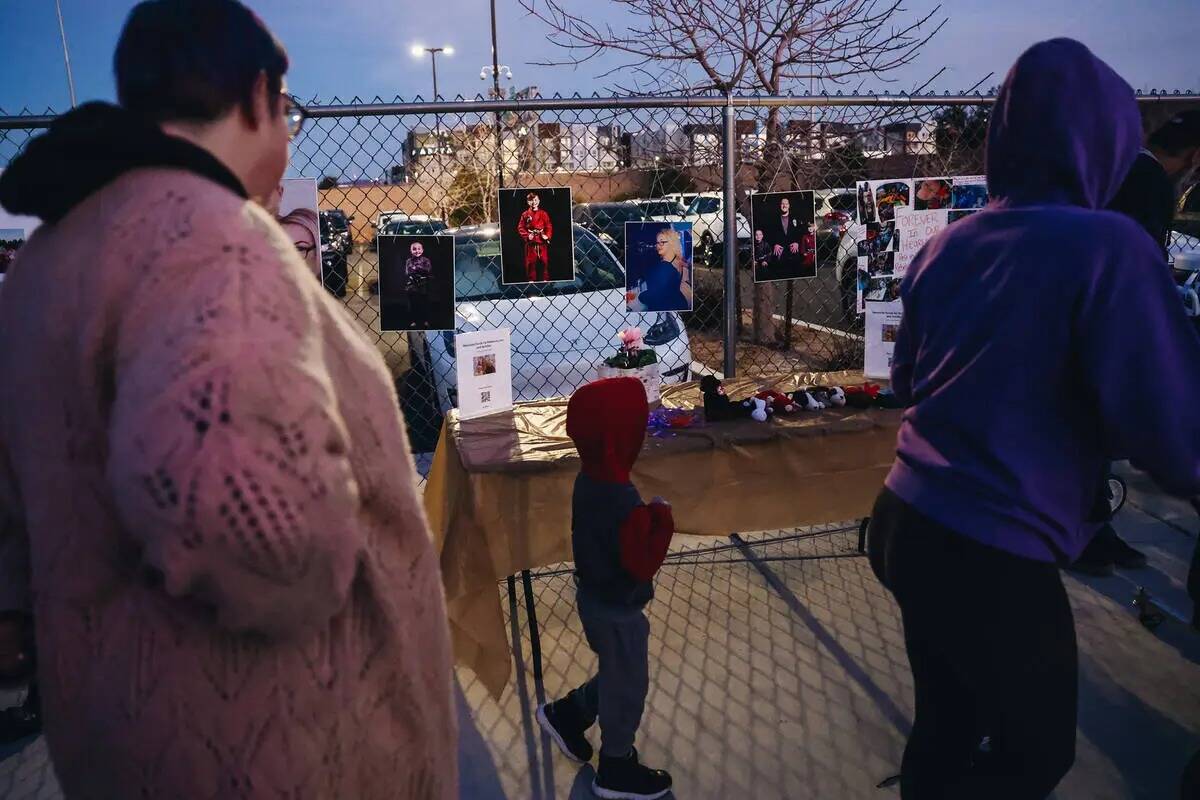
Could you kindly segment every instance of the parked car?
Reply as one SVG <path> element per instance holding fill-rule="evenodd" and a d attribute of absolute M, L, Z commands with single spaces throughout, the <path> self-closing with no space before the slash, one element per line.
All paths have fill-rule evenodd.
<path fill-rule="evenodd" d="M 689 339 L 682 319 L 677 313 L 633 314 L 626 312 L 624 271 L 609 248 L 594 234 L 579 225 L 573 225 L 576 276 L 574 280 L 544 284 L 502 284 L 499 226 L 491 224 L 449 230 L 455 238 L 456 331 L 416 334 L 421 343 L 407 386 L 431 386 L 428 397 L 414 397 L 412 390 L 402 391 L 415 447 L 433 447 L 442 415 L 458 404 L 455 362 L 455 333 L 505 328 L 511 329 L 513 396 L 516 402 L 571 395 L 574 390 L 595 378 L 598 365 L 616 351 L 618 331 L 629 326 L 642 327 L 646 343 L 656 349 L 665 384 L 690 380 L 692 363 Z M 421 419 L 430 420 L 423 429 L 416 421 Z"/>
<path fill-rule="evenodd" d="M 692 221 L 695 246 L 695 261 L 697 265 L 712 266 L 721 263 L 721 247 L 724 241 L 724 198 L 720 192 L 699 193 L 687 209 L 683 221 Z M 736 228 L 738 240 L 738 250 L 744 263 L 748 263 L 752 232 L 748 220 L 739 212 L 736 216 Z"/>
<path fill-rule="evenodd" d="M 439 218 L 428 215 L 418 214 L 409 214 L 398 211 L 382 212 L 374 225 L 375 229 L 375 235 L 370 246 L 371 251 L 377 252 L 378 246 L 378 236 L 383 235 L 432 235 L 447 229 L 447 224 Z"/>
<path fill-rule="evenodd" d="M 857 192 L 853 189 L 832 189 L 815 192 L 815 218 L 818 228 L 818 232 L 835 233 L 839 235 L 857 220 Z"/>
<path fill-rule="evenodd" d="M 572 212 L 573 221 L 595 234 L 599 240 L 611 249 L 618 260 L 623 262 L 625 247 L 625 223 L 645 221 L 649 219 L 644 211 L 634 202 L 607 202 L 603 203 L 584 203 L 575 205 Z"/>
<path fill-rule="evenodd" d="M 674 193 L 663 195 L 663 200 L 670 200 L 678 203 L 686 209 L 694 200 L 699 193 L 691 192 L 689 193 Z"/>
<path fill-rule="evenodd" d="M 348 277 L 347 264 L 352 248 L 349 226 L 350 219 L 341 210 L 325 210 L 319 212 L 319 226 L 322 266 L 322 280 L 325 288 L 337 297 L 345 297 Z"/>
<path fill-rule="evenodd" d="M 675 200 L 664 198 L 660 199 L 640 199 L 632 201 L 641 208 L 649 220 L 659 222 L 669 222 L 686 221 L 687 207 Z"/>

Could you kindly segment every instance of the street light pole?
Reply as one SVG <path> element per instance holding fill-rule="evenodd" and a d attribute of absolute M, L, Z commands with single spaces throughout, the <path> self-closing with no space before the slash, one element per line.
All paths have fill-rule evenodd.
<path fill-rule="evenodd" d="M 492 69 L 494 97 L 497 102 L 502 98 L 500 87 L 500 68 L 498 54 L 496 14 L 496 0 L 490 0 L 490 9 L 492 52 Z M 504 179 L 501 126 L 500 112 L 495 113 L 494 128 L 498 188 L 504 188 Z M 499 215 L 497 206 L 497 220 Z"/>

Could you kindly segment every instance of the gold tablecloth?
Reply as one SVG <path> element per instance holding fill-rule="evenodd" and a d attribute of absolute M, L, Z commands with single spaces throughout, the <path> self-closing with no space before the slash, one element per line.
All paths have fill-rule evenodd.
<path fill-rule="evenodd" d="M 493 695 L 499 697 L 513 666 L 496 582 L 519 571 L 570 560 L 571 495 L 579 457 L 566 433 L 566 399 L 554 399 L 519 405 L 511 412 L 462 422 L 453 411 L 445 421 L 424 492 L 425 503 L 441 565 L 457 662 L 471 668 Z M 849 520 L 867 516 L 893 459 L 899 411 L 842 409 L 778 417 L 767 423 L 748 421 L 724 422 L 648 436 L 632 478 L 645 498 L 660 495 L 671 501 L 678 532 L 714 536 Z M 725 382 L 730 397 L 744 397 L 767 385 L 786 391 L 798 386 L 862 383 L 861 373 L 796 374 L 768 382 L 744 379 Z M 664 388 L 663 406 L 689 409 L 702 403 L 695 383 Z"/>

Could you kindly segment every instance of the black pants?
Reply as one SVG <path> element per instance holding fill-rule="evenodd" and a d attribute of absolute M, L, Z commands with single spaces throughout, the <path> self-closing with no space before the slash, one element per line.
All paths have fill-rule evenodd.
<path fill-rule="evenodd" d="M 578 608 L 587 641 L 599 659 L 598 672 L 559 703 L 572 704 L 582 730 L 586 730 L 599 718 L 602 740 L 601 753 L 606 756 L 623 757 L 632 750 L 642 716 L 649 686 L 648 663 L 649 621 L 641 610 L 614 617 L 580 599 Z"/>
<path fill-rule="evenodd" d="M 915 719 L 902 762 L 901 796 L 906 800 L 1043 800 L 1073 764 L 1077 708 L 1077 648 L 1072 614 L 1057 566 L 1021 558 L 981 544 L 932 522 L 885 489 L 875 505 L 868 536 L 870 561 L 877 576 L 894 595 L 901 609 L 907 650 L 914 679 L 916 702 Z M 976 756 L 981 734 L 992 737 L 991 755 L 984 760 Z"/>

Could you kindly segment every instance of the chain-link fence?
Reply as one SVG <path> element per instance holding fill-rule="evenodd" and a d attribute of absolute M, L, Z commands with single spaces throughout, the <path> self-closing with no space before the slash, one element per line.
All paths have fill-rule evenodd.
<path fill-rule="evenodd" d="M 862 324 L 858 309 L 857 244 L 864 232 L 857 220 L 856 181 L 982 174 L 985 135 L 991 96 L 785 97 L 668 96 L 400 103 L 313 104 L 309 124 L 293 146 L 289 175 L 319 180 L 324 284 L 341 299 L 381 350 L 394 375 L 416 453 L 433 450 L 444 414 L 457 404 L 454 332 L 393 332 L 380 329 L 379 235 L 448 233 L 454 236 L 456 330 L 511 329 L 514 400 L 566 395 L 594 376 L 596 367 L 615 350 L 615 334 L 630 324 L 640 325 L 659 356 L 666 382 L 684 381 L 702 374 L 758 376 L 862 367 Z M 575 280 L 544 284 L 503 282 L 497 192 L 502 187 L 570 187 L 572 202 Z M 625 221 L 646 219 L 692 223 L 691 311 L 639 314 L 626 311 Z M 813 215 L 804 247 L 816 277 L 761 283 L 753 281 L 757 223 L 751 226 L 753 192 L 812 191 Z M 0 168 L 7 164 L 52 116 L 0 117 Z M 1148 128 L 1197 96 L 1176 94 L 1141 97 Z M 1200 244 L 1180 239 L 1177 248 Z"/>

